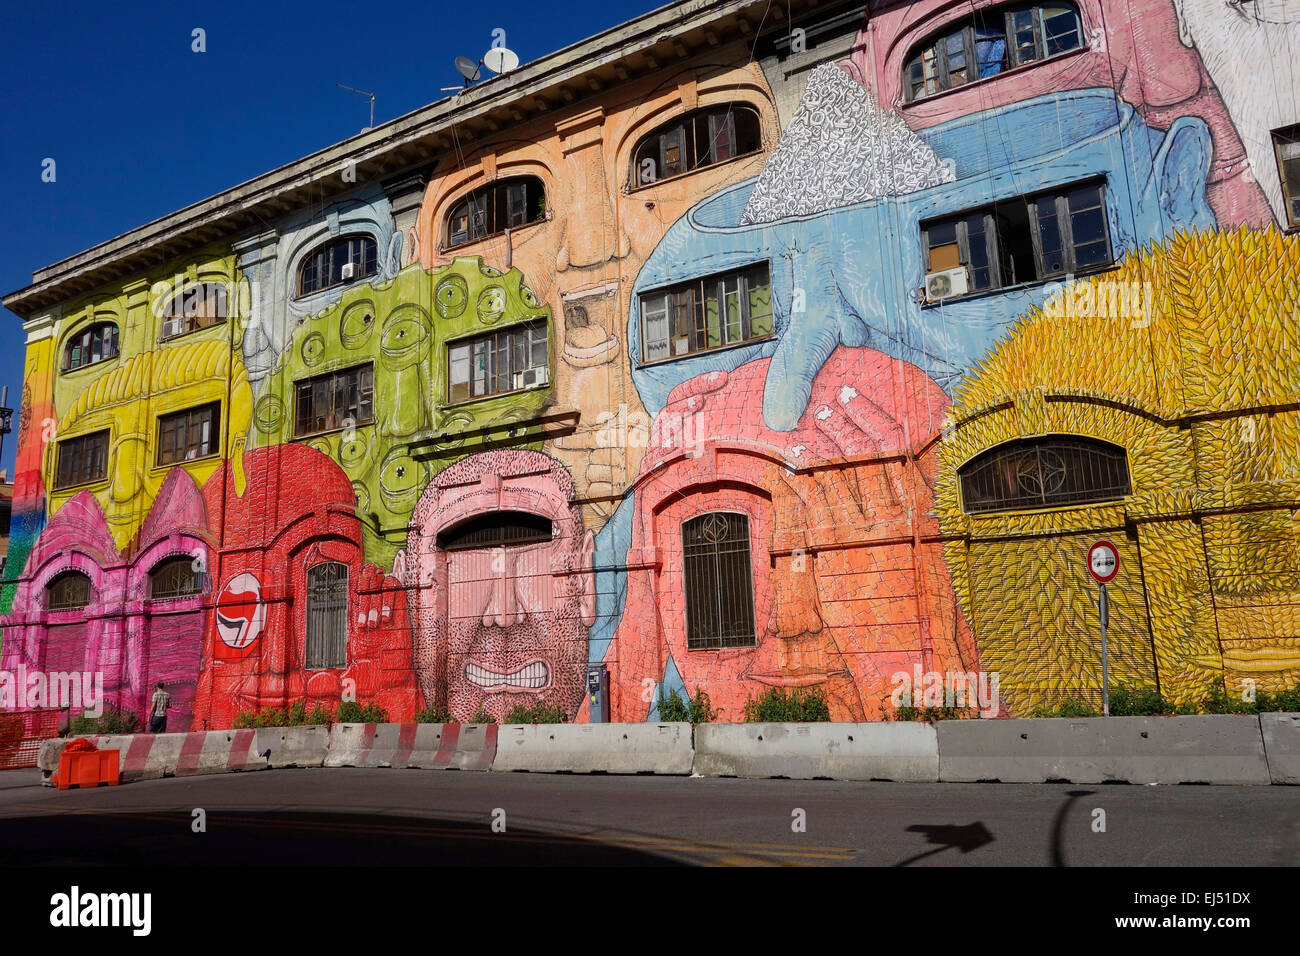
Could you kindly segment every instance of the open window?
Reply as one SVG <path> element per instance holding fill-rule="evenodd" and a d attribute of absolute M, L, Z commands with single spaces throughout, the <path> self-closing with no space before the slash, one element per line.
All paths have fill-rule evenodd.
<path fill-rule="evenodd" d="M 220 446 L 220 403 L 216 402 L 159 416 L 158 425 L 157 465 L 174 464 L 206 457 L 217 454 Z"/>
<path fill-rule="evenodd" d="M 191 332 L 225 323 L 228 315 L 227 292 L 224 284 L 209 282 L 190 285 L 171 297 L 164 307 L 160 340 L 164 340 Z"/>
<path fill-rule="evenodd" d="M 361 281 L 378 273 L 377 242 L 371 235 L 353 234 L 329 240 L 314 249 L 303 258 L 299 267 L 297 295 L 301 297 L 339 286 Z"/>
<path fill-rule="evenodd" d="M 630 188 L 637 188 L 761 150 L 761 137 L 758 113 L 753 107 L 739 103 L 730 103 L 696 111 L 675 119 L 642 138 L 633 153 Z"/>
<path fill-rule="evenodd" d="M 69 339 L 65 347 L 62 366 L 63 372 L 71 371 L 114 358 L 119 354 L 119 326 L 112 322 L 100 322 L 88 326 Z"/>
<path fill-rule="evenodd" d="M 646 293 L 641 296 L 641 330 L 643 361 L 649 362 L 765 338 L 773 334 L 773 326 L 769 266 L 763 263 Z"/>
<path fill-rule="evenodd" d="M 538 177 L 528 176 L 501 180 L 470 192 L 451 207 L 445 222 L 445 248 L 449 249 L 503 233 L 508 228 L 516 228 L 546 219 L 546 199 L 544 185 Z"/>
<path fill-rule="evenodd" d="M 543 320 L 519 324 L 487 334 L 455 341 L 447 344 L 448 378 L 448 401 L 452 403 L 535 387 L 549 385 L 550 379 L 548 322 Z"/>
<path fill-rule="evenodd" d="M 295 437 L 374 423 L 373 363 L 366 363 L 295 382 Z"/>

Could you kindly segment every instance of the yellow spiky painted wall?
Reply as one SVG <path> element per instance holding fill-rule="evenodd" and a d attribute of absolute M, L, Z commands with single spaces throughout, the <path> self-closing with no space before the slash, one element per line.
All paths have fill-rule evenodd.
<path fill-rule="evenodd" d="M 1105 536 L 1120 548 L 1121 572 L 1112 586 L 1111 684 L 1154 686 L 1176 701 L 1197 697 L 1221 675 L 1230 690 L 1283 688 L 1300 680 L 1300 247 L 1300 237 L 1245 229 L 1184 234 L 1129 258 L 1115 271 L 1067 285 L 1019 320 L 958 391 L 944 442 L 936 506 L 961 603 L 973 624 L 984 668 L 1002 673 L 1002 690 L 1013 711 L 1063 698 L 1100 696 L 1099 619 L 1083 557 L 1089 542 Z M 1122 501 L 1053 510 L 979 516 L 962 513 L 959 470 L 977 455 L 1006 441 L 1055 434 L 1100 439 L 1125 448 L 1133 492 Z M 1116 295 L 1116 290 L 1141 290 L 1141 295 Z"/>

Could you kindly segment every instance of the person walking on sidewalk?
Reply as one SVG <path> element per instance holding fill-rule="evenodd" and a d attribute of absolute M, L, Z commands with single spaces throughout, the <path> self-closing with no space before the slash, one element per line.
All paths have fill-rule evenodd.
<path fill-rule="evenodd" d="M 165 733 L 166 727 L 167 711 L 170 705 L 171 697 L 165 690 L 163 682 L 158 682 L 151 703 L 149 729 L 149 733 Z"/>

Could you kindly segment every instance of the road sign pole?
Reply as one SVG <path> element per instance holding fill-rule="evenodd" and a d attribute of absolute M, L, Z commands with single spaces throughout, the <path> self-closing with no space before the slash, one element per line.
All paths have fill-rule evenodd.
<path fill-rule="evenodd" d="M 1108 592 L 1106 584 L 1099 584 L 1100 592 L 1101 649 L 1102 661 L 1102 674 L 1103 686 L 1102 690 L 1103 702 L 1103 716 L 1109 716 L 1108 671 L 1107 629 L 1108 623 Z"/>

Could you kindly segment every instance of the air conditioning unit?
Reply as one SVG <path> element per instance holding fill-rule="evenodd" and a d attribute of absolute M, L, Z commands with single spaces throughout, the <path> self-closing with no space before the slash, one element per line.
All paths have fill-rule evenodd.
<path fill-rule="evenodd" d="M 524 388 L 549 384 L 549 369 L 545 367 L 539 367 L 516 373 L 514 377 L 515 381 L 514 388 Z"/>
<path fill-rule="evenodd" d="M 344 281 L 353 280 L 355 273 L 355 263 L 349 262 L 341 266 L 341 279 Z"/>
<path fill-rule="evenodd" d="M 167 338 L 181 334 L 183 330 L 182 317 L 174 317 L 164 321 L 162 328 L 162 337 Z"/>
<path fill-rule="evenodd" d="M 969 290 L 969 283 L 966 266 L 927 274 L 925 278 L 925 288 L 926 300 L 932 302 L 955 296 L 965 295 Z"/>

